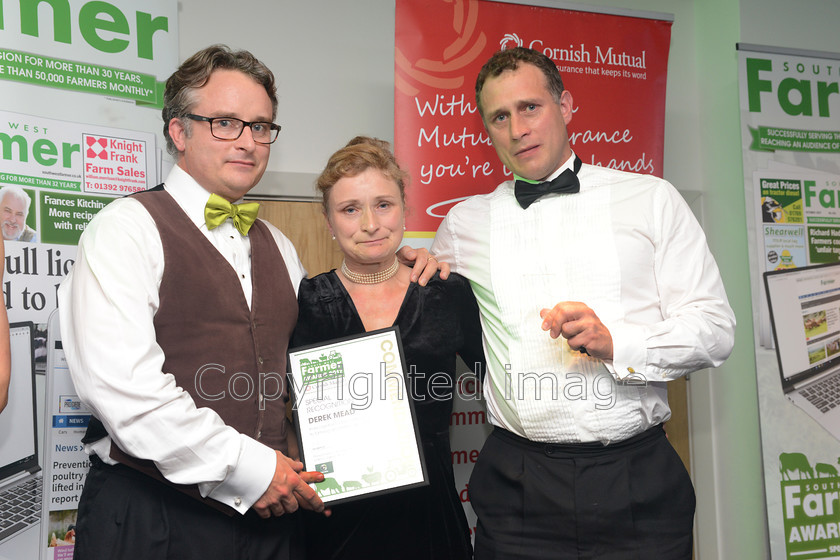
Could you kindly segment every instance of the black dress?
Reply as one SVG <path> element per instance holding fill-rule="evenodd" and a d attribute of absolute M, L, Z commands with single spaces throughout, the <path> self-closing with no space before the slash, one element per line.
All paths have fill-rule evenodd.
<path fill-rule="evenodd" d="M 455 487 L 449 438 L 449 429 L 454 381 L 447 391 L 441 388 L 440 375 L 434 377 L 434 399 L 428 394 L 426 381 L 434 374 L 442 373 L 457 380 L 456 353 L 472 368 L 474 363 L 484 361 L 477 304 L 467 280 L 454 273 L 445 282 L 436 276 L 424 288 L 415 283 L 410 284 L 394 324 L 399 328 L 407 368 L 410 373 L 413 365 L 418 375 L 408 382 L 414 384 L 415 406 L 430 485 L 334 506 L 331 518 L 304 511 L 308 559 L 366 559 L 466 560 L 472 557 L 469 531 L 462 505 Z M 299 346 L 366 332 L 364 326 L 348 293 L 334 270 L 302 281 L 299 291 L 300 317 L 290 346 Z"/>

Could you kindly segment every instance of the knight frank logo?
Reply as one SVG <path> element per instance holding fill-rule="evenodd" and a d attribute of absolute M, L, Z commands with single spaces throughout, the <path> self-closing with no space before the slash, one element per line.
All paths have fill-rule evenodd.
<path fill-rule="evenodd" d="M 90 135 L 86 135 L 86 142 L 87 148 L 86 153 L 86 157 L 92 159 L 97 159 L 108 160 L 108 140 L 109 139 Z"/>
<path fill-rule="evenodd" d="M 311 360 L 306 358 L 301 359 L 300 364 L 304 385 L 313 383 L 317 383 L 344 377 L 344 366 L 342 357 L 340 353 L 332 350 L 328 356 L 324 355 Z"/>

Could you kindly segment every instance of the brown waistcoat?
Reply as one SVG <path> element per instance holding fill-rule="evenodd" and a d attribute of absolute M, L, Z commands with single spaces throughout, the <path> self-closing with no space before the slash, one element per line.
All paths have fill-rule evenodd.
<path fill-rule="evenodd" d="M 288 450 L 285 405 L 288 395 L 285 379 L 287 345 L 298 316 L 297 299 L 285 264 L 269 229 L 258 219 L 249 231 L 251 248 L 252 304 L 249 309 L 239 280 L 233 268 L 192 222 L 165 190 L 149 190 L 133 196 L 151 213 L 159 231 L 164 253 L 164 270 L 159 292 L 160 306 L 153 319 L 157 340 L 165 355 L 163 371 L 174 375 L 179 386 L 191 395 L 197 407 L 208 407 L 216 411 L 225 423 L 240 432 L 286 454 Z M 130 457 L 114 446 L 110 455 L 121 462 L 148 472 L 150 463 Z"/>

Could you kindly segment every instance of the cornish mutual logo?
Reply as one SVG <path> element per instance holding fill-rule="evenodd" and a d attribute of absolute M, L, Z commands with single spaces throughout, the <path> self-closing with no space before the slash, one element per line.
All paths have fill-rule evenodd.
<path fill-rule="evenodd" d="M 341 354 L 335 351 L 331 351 L 329 355 L 322 355 L 319 357 L 311 360 L 306 358 L 301 359 L 300 365 L 304 384 L 316 383 L 339 378 L 344 377 L 344 366 Z"/>
<path fill-rule="evenodd" d="M 524 44 L 523 40 L 515 33 L 511 34 L 505 34 L 500 41 L 500 50 L 505 50 L 508 48 L 518 47 L 522 47 Z"/>

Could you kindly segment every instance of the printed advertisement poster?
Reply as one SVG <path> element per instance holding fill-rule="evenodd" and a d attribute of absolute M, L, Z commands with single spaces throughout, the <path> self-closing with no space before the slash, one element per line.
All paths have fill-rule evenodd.
<path fill-rule="evenodd" d="M 0 118 L 0 225 L 6 246 L 3 294 L 10 321 L 34 321 L 36 328 L 33 351 L 38 379 L 39 402 L 44 402 L 48 359 L 48 321 L 57 304 L 56 289 L 75 263 L 78 239 L 94 215 L 115 197 L 143 190 L 159 183 L 163 144 L 160 113 L 163 83 L 178 64 L 178 4 L 173 0 L 151 0 L 141 3 L 128 0 L 37 2 L 10 0 L 0 3 L 0 92 L 3 102 Z M 86 469 L 79 466 L 56 476 L 67 478 L 43 483 L 44 504 L 63 499 L 64 517 L 45 507 L 41 525 L 41 549 L 32 553 L 31 558 L 72 558 L 72 546 L 68 545 L 70 518 L 75 515 L 74 499 L 81 486 L 77 475 Z M 79 442 L 60 441 L 59 446 L 44 445 L 41 465 L 78 463 L 74 448 Z M 71 388 L 64 388 L 62 405 L 66 410 L 76 406 Z M 79 440 L 78 430 L 69 430 L 62 435 Z M 56 402 L 45 402 L 48 408 Z"/>
<path fill-rule="evenodd" d="M 79 238 L 92 217 L 117 195 L 124 195 L 154 187 L 156 179 L 156 138 L 154 134 L 44 118 L 30 115 L 0 111 L 0 122 L 8 131 L 0 137 L 11 158 L 6 158 L 0 173 L 0 203 L 1 225 L 6 249 L 3 291 L 10 321 L 29 320 L 44 325 L 57 304 L 56 293 L 58 286 L 72 266 Z"/>
<path fill-rule="evenodd" d="M 178 35 L 177 2 L 170 0 L 148 0 L 142 3 L 125 0 L 86 2 L 82 0 L 64 0 L 60 2 L 33 2 L 25 0 L 7 0 L 0 4 L 0 89 L 3 93 L 3 109 L 22 113 L 136 130 L 155 131 L 159 128 L 163 83 L 178 63 Z"/>
<path fill-rule="evenodd" d="M 555 61 L 574 100 L 574 115 L 569 127 L 571 145 L 585 163 L 662 176 L 666 76 L 672 21 L 478 0 L 396 0 L 395 73 L 395 152 L 402 167 L 409 172 L 411 179 L 407 194 L 406 238 L 414 238 L 413 246 L 430 246 L 434 233 L 451 207 L 471 195 L 491 192 L 498 184 L 511 178 L 511 173 L 500 164 L 484 128 L 475 103 L 475 79 L 483 63 L 497 50 L 521 46 L 537 49 Z M 469 499 L 469 478 L 481 448 L 491 429 L 486 417 L 480 381 L 472 375 L 460 377 L 451 420 L 452 460 L 458 494 L 473 532 L 476 521 Z"/>
<path fill-rule="evenodd" d="M 665 93 L 671 22 L 667 21 L 477 0 L 442 1 L 398 0 L 396 6 L 395 97 L 395 152 L 401 164 L 411 174 L 411 187 L 407 192 L 407 206 L 413 210 L 406 218 L 408 237 L 431 237 L 450 208 L 468 196 L 489 192 L 512 175 L 499 163 L 478 113 L 475 100 L 475 80 L 482 65 L 496 51 L 521 45 L 541 51 L 555 62 L 574 101 L 574 115 L 569 127 L 570 142 L 584 163 L 662 176 Z"/>
<path fill-rule="evenodd" d="M 752 45 L 739 45 L 740 96 L 745 195 L 746 199 L 759 404 L 771 557 L 775 559 L 840 558 L 840 508 L 838 504 L 840 457 L 840 419 L 836 418 L 834 396 L 819 382 L 831 379 L 840 345 L 840 307 L 835 291 L 840 279 L 840 251 L 840 54 L 796 51 Z M 771 287 L 782 278 L 788 278 L 787 292 L 769 293 L 773 308 L 768 302 L 765 274 Z M 810 277 L 810 269 L 826 276 Z"/>
<path fill-rule="evenodd" d="M 48 322 L 47 362 L 49 371 L 46 387 L 47 397 L 46 402 L 48 420 L 45 430 L 45 444 L 52 459 L 44 465 L 43 475 L 45 488 L 44 515 L 46 525 L 41 534 L 52 560 L 72 560 L 76 537 L 76 527 L 78 504 L 90 464 L 89 459 L 80 441 L 84 434 L 90 419 L 90 412 L 81 402 L 73 387 L 59 334 L 58 312 L 54 311 Z"/>

